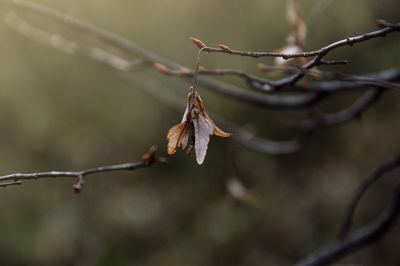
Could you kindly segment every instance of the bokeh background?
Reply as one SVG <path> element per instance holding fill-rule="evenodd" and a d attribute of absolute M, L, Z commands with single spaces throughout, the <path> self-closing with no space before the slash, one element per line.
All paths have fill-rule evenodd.
<path fill-rule="evenodd" d="M 124 173 L 110 173 L 89 177 L 82 193 L 78 195 L 72 192 L 73 179 L 50 179 L 24 182 L 21 186 L 0 189 L 0 265 L 216 265 L 291 265 L 311 252 L 334 239 L 352 191 L 373 166 L 398 151 L 400 126 L 398 116 L 400 109 L 398 92 L 388 92 L 358 120 L 318 132 L 303 150 L 292 155 L 268 155 L 247 150 L 231 140 L 212 138 L 205 164 L 199 167 L 193 158 L 179 152 L 165 165 Z M 166 157 L 166 131 L 180 120 L 182 113 L 171 109 L 147 93 L 145 87 L 128 83 L 115 70 L 87 58 L 65 54 L 21 36 L 0 19 L 0 174 L 57 170 L 76 170 L 137 160 L 154 144 L 160 146 L 160 153 Z M 167 0 L 132 1 L 48 0 L 39 2 L 117 33 L 158 54 L 187 66 L 193 66 L 197 50 L 188 39 L 193 35 L 212 45 L 223 43 L 241 50 L 273 50 L 283 46 L 289 29 L 285 17 L 285 1 L 249 1 L 213 0 L 193 1 Z M 314 49 L 333 41 L 372 30 L 376 19 L 399 20 L 400 6 L 398 0 L 308 1 L 302 2 L 302 11 L 309 30 L 307 49 Z M 204 90 L 202 96 L 209 110 L 240 125 L 249 127 L 260 136 L 277 139 L 289 139 L 294 134 L 284 125 L 305 116 L 308 112 L 301 110 L 272 110 L 253 107 Z M 330 58 L 350 60 L 349 66 L 335 68 L 339 71 L 360 74 L 399 67 L 400 49 L 400 35 L 393 34 L 383 39 L 376 39 L 351 48 L 345 47 L 332 54 Z M 384 239 L 341 261 L 342 265 L 399 265 L 400 225 L 396 226 Z M 356 228 L 364 225 L 379 216 L 389 203 L 400 172 L 394 171 L 378 183 L 366 196 L 356 214 Z M 239 68 L 258 74 L 255 62 L 272 63 L 271 59 L 253 59 L 211 54 L 203 57 L 202 62 L 206 67 Z M 150 68 L 134 75 L 137 80 L 151 80 L 181 95 L 183 103 L 189 82 L 183 79 L 163 76 Z M 88 38 L 41 16 L 19 11 L 20 16 L 37 26 L 78 41 Z M 255 204 L 238 203 L 227 191 L 227 180 L 238 176 L 255 197 Z M 352 102 L 360 93 L 342 94 L 324 106 L 325 110 L 333 111 Z M 12 8 L 0 3 L 0 17 L 4 18 Z M 239 79 L 225 79 L 237 85 L 246 87 Z"/>

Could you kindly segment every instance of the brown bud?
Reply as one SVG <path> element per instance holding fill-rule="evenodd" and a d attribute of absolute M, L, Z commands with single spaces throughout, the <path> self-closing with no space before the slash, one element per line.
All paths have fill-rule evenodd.
<path fill-rule="evenodd" d="M 380 20 L 376 20 L 376 25 L 381 28 L 387 27 L 387 22 L 385 20 L 379 19 Z"/>
<path fill-rule="evenodd" d="M 220 44 L 218 45 L 220 49 L 221 47 L 221 51 L 222 50 L 226 52 L 231 53 L 232 51 L 232 49 L 227 46 L 223 44 Z"/>
<path fill-rule="evenodd" d="M 78 182 L 79 183 L 75 183 L 72 187 L 73 190 L 75 194 L 79 194 L 82 190 L 82 184 Z"/>
<path fill-rule="evenodd" d="M 151 147 L 147 153 L 142 156 L 142 160 L 146 166 L 151 165 L 156 159 L 157 146 L 155 146 L 155 145 Z"/>
<path fill-rule="evenodd" d="M 202 41 L 196 38 L 190 37 L 192 38 L 190 38 L 193 43 L 200 49 L 204 48 L 205 46 L 206 48 L 206 44 Z"/>
<path fill-rule="evenodd" d="M 155 63 L 153 64 L 156 69 L 163 74 L 169 74 L 170 71 L 168 67 L 162 64 L 158 63 Z"/>

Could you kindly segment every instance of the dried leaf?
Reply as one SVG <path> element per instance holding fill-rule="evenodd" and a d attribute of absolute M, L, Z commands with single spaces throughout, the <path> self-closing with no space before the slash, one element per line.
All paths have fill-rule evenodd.
<path fill-rule="evenodd" d="M 298 5 L 297 0 L 288 0 L 287 4 L 286 13 L 287 20 L 291 26 L 295 25 L 300 18 L 299 19 Z"/>
<path fill-rule="evenodd" d="M 186 108 L 180 124 L 176 125 L 169 130 L 167 135 L 168 143 L 168 153 L 173 155 L 180 146 L 185 149 L 188 145 L 187 154 L 196 153 L 196 160 L 198 164 L 203 164 L 207 151 L 209 141 L 211 135 L 214 135 L 222 137 L 228 137 L 232 135 L 218 128 L 205 110 L 203 102 L 196 90 L 192 87 L 189 88 L 187 107 Z M 193 142 L 188 146 L 189 139 L 189 135 L 192 135 Z"/>
<path fill-rule="evenodd" d="M 291 33 L 295 39 L 295 40 L 294 44 L 299 45 L 304 45 L 306 39 L 307 29 L 306 25 L 301 17 L 300 12 L 299 4 L 298 0 L 288 0 L 286 12 L 286 14 L 288 22 L 292 29 L 292 33 Z"/>
<path fill-rule="evenodd" d="M 199 114 L 195 119 L 194 117 L 193 121 L 195 132 L 195 148 L 196 160 L 199 165 L 201 165 L 204 161 L 207 151 L 210 135 L 212 135 L 214 131 L 214 129 L 211 123 L 201 114 Z"/>
<path fill-rule="evenodd" d="M 214 130 L 213 134 L 220 137 L 229 137 L 233 134 L 224 131 L 217 126 L 216 126 L 215 122 L 214 122 L 206 111 L 204 111 L 204 114 L 207 119 L 212 125 L 214 129 Z"/>
<path fill-rule="evenodd" d="M 188 141 L 189 131 L 189 125 L 186 123 L 182 123 L 174 126 L 170 129 L 169 130 L 167 135 L 168 145 L 168 154 L 172 155 L 176 152 L 177 148 L 178 148 L 182 145 L 186 147 Z"/>

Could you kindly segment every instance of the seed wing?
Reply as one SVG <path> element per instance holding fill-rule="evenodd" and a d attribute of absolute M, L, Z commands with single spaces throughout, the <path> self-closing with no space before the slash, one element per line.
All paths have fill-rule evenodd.
<path fill-rule="evenodd" d="M 204 161 L 207 151 L 210 135 L 212 135 L 214 131 L 213 125 L 201 114 L 194 118 L 193 121 L 195 132 L 195 148 L 196 160 L 199 165 L 201 165 Z"/>
<path fill-rule="evenodd" d="M 189 132 L 189 128 L 188 123 L 182 123 L 176 125 L 169 129 L 167 136 L 168 144 L 168 154 L 172 155 L 176 152 L 177 148 L 181 146 L 183 144 L 185 147 L 188 141 Z"/>
<path fill-rule="evenodd" d="M 213 134 L 220 137 L 229 137 L 233 134 L 224 131 L 217 126 L 216 125 L 209 115 L 206 111 L 203 111 L 203 113 L 208 121 L 211 123 L 214 129 Z"/>

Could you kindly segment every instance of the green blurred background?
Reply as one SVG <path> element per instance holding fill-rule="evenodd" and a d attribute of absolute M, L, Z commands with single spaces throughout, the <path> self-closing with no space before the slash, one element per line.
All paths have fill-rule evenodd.
<path fill-rule="evenodd" d="M 319 247 L 333 241 L 352 191 L 373 165 L 399 151 L 399 92 L 388 92 L 361 119 L 317 133 L 304 149 L 292 155 L 266 155 L 247 150 L 230 140 L 212 138 L 204 165 L 198 166 L 194 159 L 179 151 L 168 164 L 126 173 L 110 173 L 89 177 L 82 194 L 72 194 L 73 179 L 27 181 L 21 186 L 0 189 L 0 265 L 265 265 L 291 265 Z M 25 38 L 8 27 L 2 20 L 0 27 L 0 174 L 57 170 L 76 170 L 137 160 L 154 144 L 159 146 L 162 155 L 166 154 L 166 131 L 180 120 L 182 113 L 169 108 L 145 92 L 146 88 L 129 84 L 113 69 L 84 57 L 68 55 Z M 188 39 L 193 35 L 212 45 L 223 43 L 241 50 L 273 50 L 283 46 L 289 29 L 285 17 L 285 1 L 239 1 L 225 0 L 181 1 L 177 0 L 55 1 L 48 0 L 39 2 L 119 34 L 165 57 L 187 66 L 193 66 L 197 50 Z M 335 40 L 373 30 L 375 20 L 380 18 L 395 22 L 399 20 L 399 0 L 310 1 L 302 1 L 302 11 L 309 28 L 307 49 L 315 49 Z M 283 140 L 293 135 L 284 125 L 304 116 L 308 112 L 300 110 L 283 111 L 262 109 L 246 105 L 204 90 L 202 96 L 208 109 L 239 124 L 255 128 L 258 135 Z M 331 59 L 349 59 L 350 65 L 332 68 L 344 72 L 359 74 L 399 67 L 400 49 L 400 35 L 393 34 L 388 37 L 341 49 L 331 55 Z M 399 265 L 400 226 L 398 224 L 383 240 L 343 260 L 343 265 Z M 400 172 L 396 170 L 373 188 L 367 195 L 356 215 L 356 228 L 376 218 L 390 202 L 392 189 Z M 252 59 L 213 54 L 204 56 L 202 62 L 206 67 L 239 68 L 256 74 L 255 62 L 272 63 L 271 59 Z M 188 82 L 178 78 L 162 76 L 151 68 L 134 75 L 137 80 L 154 80 L 185 98 Z M 19 12 L 20 16 L 37 26 L 78 41 L 87 38 L 59 24 L 29 13 Z M 240 177 L 256 198 L 255 206 L 238 202 L 227 193 L 226 184 L 228 178 Z M 338 96 L 325 107 L 332 112 L 351 102 L 360 93 L 349 93 Z M 0 3 L 0 18 L 4 17 L 12 8 Z M 315 6 L 326 3 L 327 8 L 317 13 Z M 243 86 L 239 79 L 224 79 Z"/>

